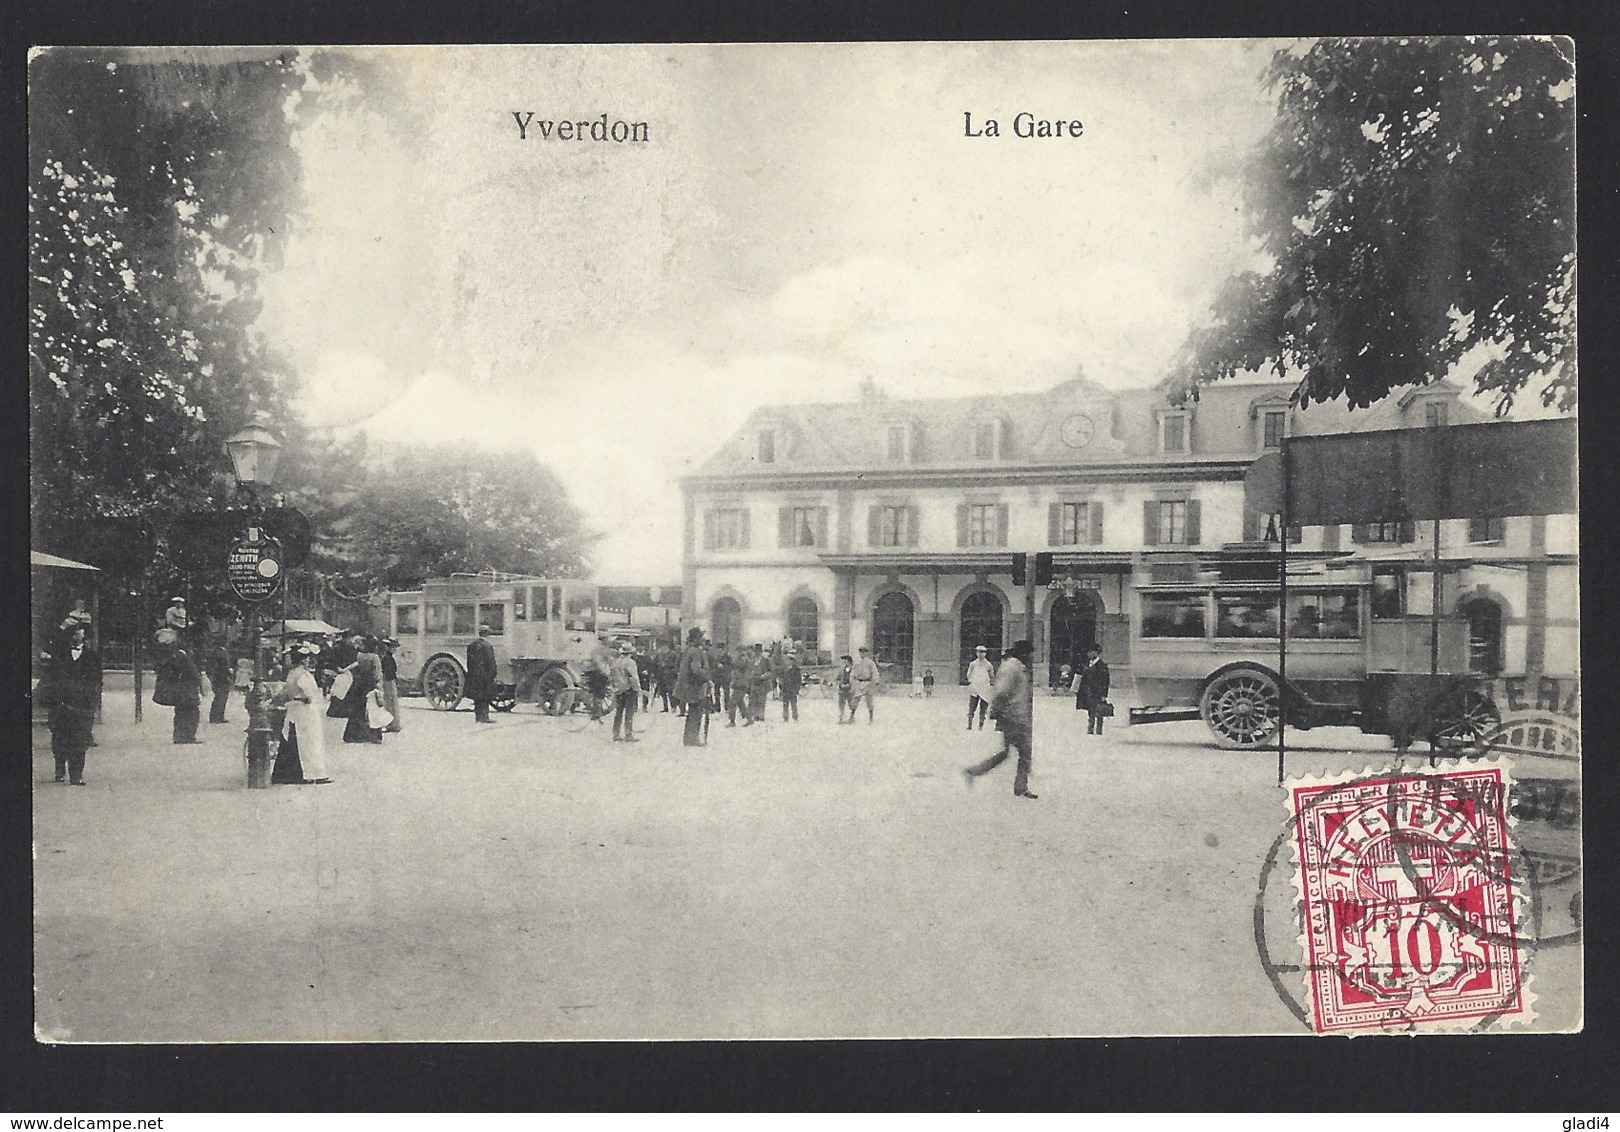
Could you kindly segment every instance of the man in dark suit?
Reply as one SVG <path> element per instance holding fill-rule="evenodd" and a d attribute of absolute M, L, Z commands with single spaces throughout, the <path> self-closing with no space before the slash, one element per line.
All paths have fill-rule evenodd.
<path fill-rule="evenodd" d="M 692 627 L 688 634 L 688 643 L 679 660 L 673 693 L 678 702 L 685 705 L 685 722 L 683 732 L 683 746 L 700 746 L 704 741 L 701 734 L 706 717 L 710 683 L 713 677 L 704 645 L 702 628 Z"/>
<path fill-rule="evenodd" d="M 99 655 L 86 644 L 84 626 L 77 623 L 65 633 L 58 651 L 51 655 L 43 680 L 55 763 L 55 782 L 70 780 L 73 785 L 84 785 L 83 771 L 102 682 L 102 668 Z"/>
<path fill-rule="evenodd" d="M 211 697 L 209 717 L 209 723 L 226 723 L 225 712 L 232 685 L 233 664 L 221 637 L 215 636 L 204 646 L 201 653 L 202 667 L 211 687 Z"/>
<path fill-rule="evenodd" d="M 487 639 L 491 632 L 487 625 L 480 625 L 478 638 L 469 644 L 467 652 L 466 694 L 473 701 L 476 723 L 492 723 L 489 712 L 491 702 L 494 698 L 497 675 L 497 662 L 493 647 Z"/>
<path fill-rule="evenodd" d="M 1088 712 L 1088 734 L 1102 735 L 1104 722 L 1103 705 L 1107 702 L 1110 686 L 1110 670 L 1101 657 L 1101 648 L 1093 643 L 1087 650 L 1087 661 L 1075 680 L 1077 710 L 1083 709 Z"/>

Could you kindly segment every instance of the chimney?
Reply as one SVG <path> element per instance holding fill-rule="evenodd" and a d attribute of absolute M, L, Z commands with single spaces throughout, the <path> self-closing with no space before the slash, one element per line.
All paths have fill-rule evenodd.
<path fill-rule="evenodd" d="M 862 379 L 858 387 L 860 400 L 864 402 L 869 402 L 883 400 L 884 396 L 877 386 L 875 380 L 869 376 Z"/>

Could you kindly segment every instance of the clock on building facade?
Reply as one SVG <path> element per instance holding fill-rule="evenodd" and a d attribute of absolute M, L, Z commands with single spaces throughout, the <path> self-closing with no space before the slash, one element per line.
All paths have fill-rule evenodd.
<path fill-rule="evenodd" d="M 1095 424 L 1090 416 L 1082 413 L 1072 415 L 1063 421 L 1060 431 L 1060 437 L 1065 444 L 1073 448 L 1083 448 L 1091 442 L 1095 434 Z"/>

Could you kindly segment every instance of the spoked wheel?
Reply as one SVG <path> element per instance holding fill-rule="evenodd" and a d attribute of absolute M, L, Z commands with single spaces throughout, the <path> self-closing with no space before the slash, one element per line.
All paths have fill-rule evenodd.
<path fill-rule="evenodd" d="M 1431 731 L 1428 736 L 1431 747 L 1436 750 L 1459 754 L 1478 749 L 1484 736 L 1500 723 L 1500 714 L 1491 698 L 1479 689 L 1467 688 L 1454 691 L 1437 703 L 1430 716 Z"/>
<path fill-rule="evenodd" d="M 551 668 L 540 677 L 537 690 L 536 699 L 542 713 L 551 716 L 566 716 L 572 711 L 577 691 L 564 670 L 560 668 Z"/>
<path fill-rule="evenodd" d="M 454 709 L 464 696 L 465 674 L 460 664 L 453 657 L 439 656 L 429 662 L 422 674 L 423 693 L 434 710 L 446 711 Z"/>
<path fill-rule="evenodd" d="M 588 729 L 592 724 L 603 725 L 611 715 L 611 709 L 606 708 L 606 701 L 594 697 L 581 690 L 571 697 L 571 709 L 562 716 L 564 728 L 573 734 Z"/>
<path fill-rule="evenodd" d="M 1256 749 L 1275 739 L 1280 717 L 1280 692 L 1276 679 L 1259 669 L 1239 669 L 1217 676 L 1205 689 L 1200 706 L 1203 719 L 1222 746 L 1232 749 Z"/>

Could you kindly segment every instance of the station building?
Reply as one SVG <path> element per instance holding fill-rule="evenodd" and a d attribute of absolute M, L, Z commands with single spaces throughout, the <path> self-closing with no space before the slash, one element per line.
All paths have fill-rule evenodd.
<path fill-rule="evenodd" d="M 1144 612 L 1136 587 L 1215 567 L 1224 559 L 1275 549 L 1276 518 L 1246 508 L 1243 478 L 1257 458 L 1280 447 L 1283 436 L 1480 423 L 1491 420 L 1448 382 L 1422 387 L 1359 411 L 1336 404 L 1291 407 L 1292 382 L 1223 382 L 1201 388 L 1199 400 L 1173 405 L 1164 388 L 1112 390 L 1081 377 L 1042 392 L 948 399 L 889 400 L 869 381 L 854 402 L 762 406 L 694 473 L 684 478 L 683 620 L 730 644 L 789 638 L 834 657 L 866 644 L 900 681 L 930 670 L 941 685 L 961 681 L 977 643 L 995 650 L 1026 636 L 1034 643 L 1037 675 L 1051 676 L 1097 641 L 1119 684 L 1130 680 L 1134 625 Z M 1574 515 L 1442 521 L 1442 616 L 1468 619 L 1472 666 L 1489 673 L 1575 673 L 1578 659 L 1577 533 Z M 1341 564 L 1362 560 L 1373 576 L 1372 616 L 1427 615 L 1433 607 L 1433 529 L 1426 523 L 1310 527 L 1289 532 L 1289 553 Z M 1013 586 L 1011 555 L 1016 552 L 1052 551 L 1059 581 L 1039 593 L 1033 624 L 1026 624 L 1024 592 Z"/>

